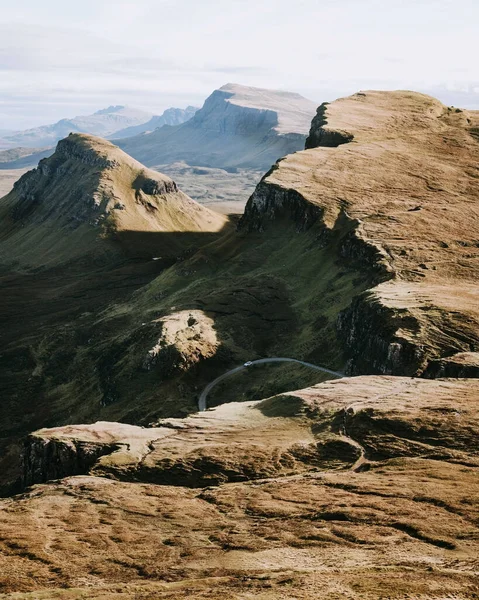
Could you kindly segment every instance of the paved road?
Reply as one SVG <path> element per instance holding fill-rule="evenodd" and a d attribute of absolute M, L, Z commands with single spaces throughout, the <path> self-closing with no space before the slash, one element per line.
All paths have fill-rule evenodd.
<path fill-rule="evenodd" d="M 295 359 L 287 358 L 265 358 L 252 361 L 252 365 L 279 362 L 288 362 L 297 363 L 315 370 L 330 374 L 336 377 L 341 378 L 345 376 L 343 373 L 338 372 L 322 367 L 306 362 Z M 202 411 L 206 410 L 207 406 L 207 399 L 208 395 L 211 391 L 218 383 L 232 375 L 246 369 L 251 368 L 241 365 L 225 373 L 214 380 L 207 385 L 199 397 L 198 406 L 199 410 Z"/>

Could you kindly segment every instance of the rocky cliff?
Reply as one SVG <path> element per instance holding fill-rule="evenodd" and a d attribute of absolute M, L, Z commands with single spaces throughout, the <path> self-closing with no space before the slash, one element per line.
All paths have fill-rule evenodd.
<path fill-rule="evenodd" d="M 119 145 L 134 157 L 148 165 L 158 165 L 182 161 L 189 164 L 210 167 L 267 169 L 279 157 L 302 148 L 315 107 L 313 103 L 297 94 L 229 84 L 212 93 L 191 120 L 177 127 L 163 128 L 152 133 L 119 141 Z"/>
<path fill-rule="evenodd" d="M 266 175 L 249 200 L 239 226 L 242 231 L 262 231 L 285 218 L 294 220 L 298 232 L 318 225 L 323 231 L 317 244 L 339 239 L 340 243 L 329 248 L 341 262 L 364 272 L 377 273 L 370 279 L 374 283 L 386 282 L 356 298 L 339 316 L 337 326 L 353 373 L 374 372 L 400 374 L 421 374 L 429 362 L 459 352 L 477 351 L 479 344 L 479 305 L 473 283 L 479 274 L 478 184 L 476 164 L 479 157 L 479 147 L 472 133 L 479 119 L 479 112 L 447 108 L 432 98 L 410 92 L 361 92 L 351 97 L 321 106 L 313 120 L 305 151 L 284 158 Z"/>
<path fill-rule="evenodd" d="M 182 419 L 163 419 L 155 427 L 143 428 L 119 423 L 99 422 L 89 425 L 75 425 L 41 430 L 29 436 L 25 444 L 23 482 L 25 486 L 71 475 L 91 474 L 125 480 L 192 487 L 205 487 L 233 481 L 241 481 L 338 467 L 370 468 L 373 461 L 408 456 L 418 456 L 479 465 L 479 451 L 474 422 L 477 413 L 478 385 L 476 380 L 437 382 L 396 377 L 376 377 L 347 378 L 255 402 L 232 403 Z M 407 402 L 411 392 L 415 395 L 413 405 Z M 454 411 L 461 415 L 460 421 L 455 418 Z"/>

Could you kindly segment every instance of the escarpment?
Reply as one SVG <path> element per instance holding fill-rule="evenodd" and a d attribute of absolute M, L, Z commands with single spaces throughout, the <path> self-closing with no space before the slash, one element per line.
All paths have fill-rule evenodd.
<path fill-rule="evenodd" d="M 94 475 L 127 481 L 196 488 L 273 477 L 340 469 L 366 470 L 377 462 L 402 457 L 428 458 L 473 466 L 479 464 L 479 447 L 477 440 L 478 383 L 474 380 L 438 382 L 400 377 L 369 376 L 329 382 L 259 401 L 229 404 L 182 419 L 163 419 L 154 427 L 144 428 L 119 423 L 99 422 L 92 424 L 43 429 L 29 436 L 25 445 L 23 478 L 24 486 L 73 475 Z"/>
<path fill-rule="evenodd" d="M 102 455 L 109 454 L 116 448 L 106 443 L 95 443 L 72 439 L 68 440 L 47 439 L 39 436 L 29 436 L 25 443 L 23 459 L 23 465 L 22 488 L 54 479 L 59 479 L 67 476 L 84 474 L 88 473 Z"/>
<path fill-rule="evenodd" d="M 146 165 L 163 165 L 180 161 L 199 166 L 226 169 L 267 169 L 278 158 L 302 148 L 316 107 L 314 103 L 295 93 L 242 86 L 235 84 L 228 84 L 213 92 L 189 121 L 174 127 L 164 127 L 144 135 L 118 140 L 118 145 Z"/>
<path fill-rule="evenodd" d="M 342 144 L 351 142 L 354 138 L 354 135 L 346 131 L 332 129 L 328 128 L 327 111 L 328 103 L 323 103 L 318 107 L 316 116 L 313 118 L 310 131 L 305 143 L 305 149 L 309 149 L 319 147 L 336 147 Z"/>
<path fill-rule="evenodd" d="M 339 239 L 340 243 L 329 247 L 337 262 L 370 276 L 370 292 L 360 295 L 338 316 L 337 329 L 352 373 L 422 374 L 429 362 L 459 352 L 477 351 L 479 347 L 479 302 L 473 285 L 479 275 L 479 187 L 476 173 L 470 167 L 479 160 L 479 148 L 469 133 L 470 127 L 479 120 L 478 111 L 452 111 L 433 98 L 411 92 L 361 92 L 333 103 L 321 105 L 313 121 L 305 150 L 280 160 L 263 179 L 248 202 L 239 227 L 246 231 L 262 231 L 275 226 L 285 217 L 293 220 L 298 231 L 308 230 L 314 225 L 325 232 L 316 239 L 319 249 L 327 239 Z"/>

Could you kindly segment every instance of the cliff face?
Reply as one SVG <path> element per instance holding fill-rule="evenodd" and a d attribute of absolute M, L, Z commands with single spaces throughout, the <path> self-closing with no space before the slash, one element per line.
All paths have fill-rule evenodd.
<path fill-rule="evenodd" d="M 478 386 L 476 381 L 446 381 L 438 382 L 406 378 L 373 376 L 339 380 L 259 401 L 227 404 L 183 419 L 168 419 L 160 421 L 157 426 L 146 428 L 111 422 L 99 422 L 89 425 L 73 425 L 41 430 L 29 436 L 25 444 L 23 480 L 25 486 L 72 475 L 97 475 L 127 481 L 191 487 L 198 487 L 303 473 L 317 469 L 355 468 L 361 470 L 372 466 L 372 461 L 408 456 L 421 458 L 440 456 L 445 460 L 464 463 L 478 460 L 479 452 L 475 422 Z M 461 421 L 454 418 L 453 411 L 460 411 Z M 413 405 L 408 399 L 412 391 L 415 395 Z"/>
<path fill-rule="evenodd" d="M 278 125 L 278 113 L 272 110 L 252 108 L 252 107 L 239 106 L 228 101 L 235 94 L 220 90 L 216 90 L 207 98 L 202 109 L 193 117 L 191 125 L 193 127 L 220 134 L 239 135 L 257 134 L 258 130 L 266 133 Z"/>
<path fill-rule="evenodd" d="M 183 161 L 189 164 L 210 167 L 267 169 L 279 157 L 302 148 L 315 108 L 315 104 L 296 94 L 229 84 L 212 93 L 191 120 L 177 127 L 163 128 L 148 134 L 119 141 L 119 145 L 134 157 L 148 165 L 158 165 Z"/>
<path fill-rule="evenodd" d="M 76 440 L 60 440 L 44 438 L 37 436 L 31 436 L 26 439 L 23 460 L 22 488 L 71 475 L 87 474 L 100 457 L 113 451 L 115 447 L 104 443 L 98 444 Z"/>
<path fill-rule="evenodd" d="M 479 274 L 478 184 L 476 170 L 470 167 L 479 159 L 479 147 L 470 132 L 479 119 L 479 113 L 449 109 L 432 98 L 408 92 L 366 92 L 320 106 L 312 124 L 305 151 L 280 160 L 263 179 L 249 200 L 239 226 L 243 231 L 262 231 L 273 228 L 284 218 L 293 220 L 298 231 L 316 227 L 324 231 L 318 238 L 318 248 L 333 238 L 340 241 L 329 249 L 341 263 L 371 276 L 371 283 L 386 282 L 356 298 L 340 315 L 337 322 L 338 335 L 344 346 L 352 373 L 420 374 L 426 369 L 429 361 L 479 348 L 479 304 L 473 288 L 475 279 Z"/>
<path fill-rule="evenodd" d="M 336 147 L 342 144 L 351 142 L 354 138 L 354 134 L 337 129 L 332 129 L 328 127 L 327 112 L 328 103 L 323 103 L 318 107 L 316 115 L 312 121 L 308 138 L 306 139 L 305 148 L 308 149 L 319 147 Z"/>

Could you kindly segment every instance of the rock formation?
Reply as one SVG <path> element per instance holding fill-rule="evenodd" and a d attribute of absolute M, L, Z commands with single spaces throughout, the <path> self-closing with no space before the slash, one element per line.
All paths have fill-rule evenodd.
<path fill-rule="evenodd" d="M 256 169 L 266 169 L 281 156 L 303 148 L 309 125 L 315 109 L 314 103 L 294 93 L 247 87 L 234 84 L 227 84 L 210 95 L 195 116 L 184 124 L 173 128 L 163 128 L 152 133 L 119 141 L 120 147 L 139 160 L 150 166 L 183 161 L 191 165 L 225 168 L 246 167 Z"/>
<path fill-rule="evenodd" d="M 225 218 L 196 203 L 180 191 L 171 179 L 157 172 L 148 170 L 112 144 L 104 140 L 83 134 L 72 134 L 58 143 L 54 156 L 41 161 L 36 169 L 25 174 L 15 185 L 11 193 L 3 200 L 0 208 L 2 215 L 0 230 L 0 256 L 4 264 L 14 263 L 26 266 L 51 266 L 101 252 L 116 252 L 110 242 L 120 242 L 127 251 L 136 255 L 156 256 L 165 251 L 166 244 L 161 241 L 161 234 L 167 235 L 175 232 L 202 233 L 219 231 L 225 225 Z M 140 236 L 144 238 L 141 245 L 136 245 Z M 179 250 L 177 244 L 172 243 L 175 252 Z"/>
<path fill-rule="evenodd" d="M 458 597 L 473 598 L 477 587 L 477 494 L 479 381 L 423 380 L 396 377 L 368 376 L 330 382 L 260 401 L 226 405 L 186 419 L 167 419 L 148 429 L 114 422 L 41 430 L 30 436 L 25 449 L 25 484 L 43 480 L 18 496 L 1 500 L 0 583 L 4 597 L 25 600 L 34 597 L 103 600 L 192 597 L 217 599 L 246 597 L 315 599 L 346 597 L 376 600 L 379 596 L 441 598 L 447 589 Z"/>
<path fill-rule="evenodd" d="M 339 317 L 337 327 L 350 361 L 349 368 L 354 373 L 420 374 L 426 369 L 429 361 L 479 349 L 479 305 L 476 286 L 479 273 L 479 195 L 478 174 L 479 146 L 473 134 L 479 122 L 479 112 L 447 108 L 434 98 L 411 92 L 362 92 L 320 107 L 313 120 L 305 151 L 284 158 L 266 175 L 248 202 L 239 228 L 249 231 L 263 231 L 284 217 L 294 221 L 298 230 L 305 231 L 319 221 L 322 227 L 321 242 L 334 247 L 338 258 L 364 272 L 368 270 L 374 275 L 371 288 L 355 298 Z"/>

